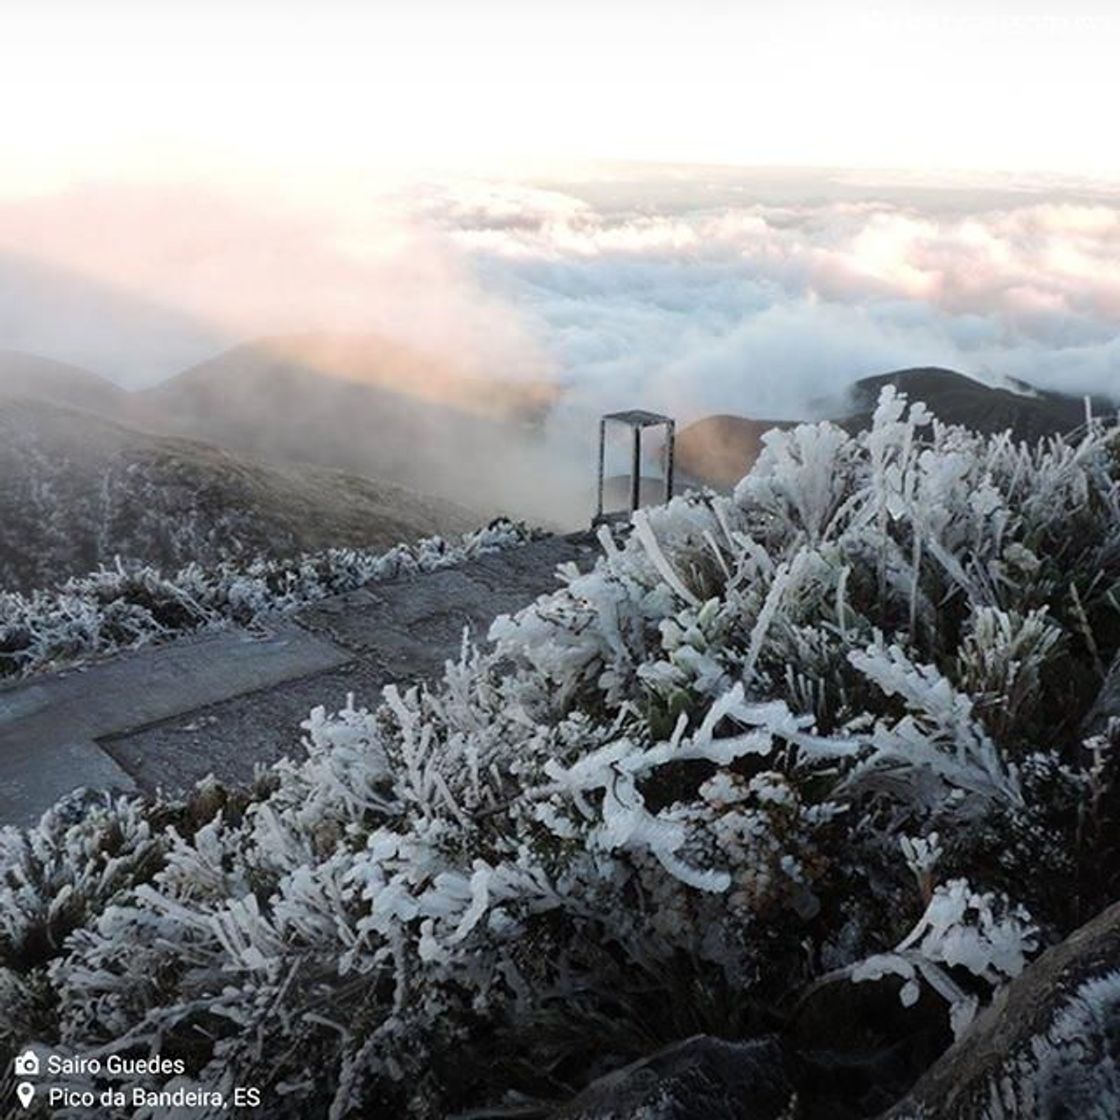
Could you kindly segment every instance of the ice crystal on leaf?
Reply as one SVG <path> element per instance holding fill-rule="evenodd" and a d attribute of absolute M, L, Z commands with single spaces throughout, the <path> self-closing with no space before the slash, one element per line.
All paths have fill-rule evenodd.
<path fill-rule="evenodd" d="M 874 955 L 854 966 L 850 972 L 855 981 L 876 980 L 887 974 L 900 975 L 905 981 L 899 995 L 904 1006 L 912 1005 L 918 997 L 922 980 L 949 1002 L 950 1021 L 957 1038 L 968 1028 L 980 1003 L 977 996 L 958 985 L 950 970 L 959 967 L 987 984 L 989 998 L 1002 984 L 1021 973 L 1030 955 L 1038 948 L 1037 931 L 1024 907 L 1011 905 L 1005 896 L 973 892 L 967 880 L 957 879 L 937 888 L 919 922 L 891 953 Z"/>

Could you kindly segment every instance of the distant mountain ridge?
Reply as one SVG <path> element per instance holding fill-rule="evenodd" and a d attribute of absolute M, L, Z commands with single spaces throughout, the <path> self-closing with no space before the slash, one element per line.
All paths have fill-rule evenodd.
<path fill-rule="evenodd" d="M 305 334 L 259 339 L 226 351 L 133 398 L 136 422 L 285 462 L 310 462 L 392 481 L 484 509 L 488 515 L 515 511 L 485 503 L 495 472 L 514 478 L 517 470 L 494 464 L 507 455 L 531 454 L 532 432 L 553 403 L 555 390 L 550 384 L 481 378 L 446 361 L 372 335 Z"/>
<path fill-rule="evenodd" d="M 958 372 L 938 367 L 916 367 L 864 378 L 853 386 L 850 397 L 857 411 L 841 420 L 845 426 L 866 427 L 884 386 L 893 385 L 912 399 L 926 402 L 942 422 L 963 425 L 987 434 L 1010 430 L 1016 439 L 1031 441 L 1076 429 L 1086 420 L 1086 399 L 1035 388 L 1022 381 L 1014 381 L 1020 392 L 987 385 Z M 1098 396 L 1090 399 L 1091 410 L 1097 416 L 1116 411 L 1117 403 Z"/>
<path fill-rule="evenodd" d="M 0 351 L 0 398 L 23 395 L 100 414 L 134 429 L 189 438 L 291 470 L 304 463 L 379 480 L 477 510 L 478 523 L 502 513 L 570 527 L 589 515 L 595 496 L 576 479 L 570 463 L 558 468 L 554 448 L 546 447 L 540 432 L 561 391 L 546 381 L 510 382 L 476 376 L 466 368 L 375 335 L 336 335 L 314 332 L 261 338 L 233 347 L 151 388 L 130 393 L 91 372 L 31 355 Z M 1086 418 L 1085 400 L 1011 381 L 1012 388 L 994 387 L 947 368 L 914 367 L 861 378 L 826 415 L 852 433 L 868 426 L 882 388 L 889 384 L 928 404 L 940 420 L 988 433 L 1010 430 L 1015 438 L 1030 441 L 1078 428 Z M 767 430 L 794 422 L 726 413 L 705 417 L 678 431 L 677 465 L 680 484 L 699 483 L 730 489 L 755 462 Z M 1114 411 L 1116 404 L 1096 397 L 1090 404 L 1095 416 Z"/>
<path fill-rule="evenodd" d="M 418 483 L 422 476 L 415 463 L 437 432 L 473 429 L 476 420 L 460 416 L 447 404 L 392 390 L 382 377 L 363 378 L 355 361 L 316 364 L 299 344 L 292 350 L 280 340 L 264 339 L 238 346 L 136 395 L 133 405 L 137 418 L 148 424 L 281 461 L 303 461 Z M 405 376 L 410 368 L 422 379 L 427 371 L 403 362 Z M 399 350 L 389 360 L 401 359 Z"/>
<path fill-rule="evenodd" d="M 139 396 L 180 406 L 201 403 L 207 394 L 220 390 L 230 393 L 271 391 L 277 379 L 287 387 L 299 384 L 301 377 L 314 376 L 321 384 L 333 382 L 383 390 L 403 398 L 430 403 L 469 415 L 529 419 L 545 410 L 557 397 L 554 387 L 542 381 L 513 381 L 480 376 L 466 366 L 376 334 L 306 332 L 257 338 L 230 348 L 142 392 Z"/>
<path fill-rule="evenodd" d="M 1015 382 L 1022 392 L 991 386 L 953 370 L 936 367 L 915 367 L 863 378 L 850 387 L 846 405 L 828 419 L 853 433 L 869 427 L 882 389 L 891 384 L 913 401 L 923 401 L 940 421 L 992 435 L 1009 429 L 1015 439 L 1029 442 L 1077 430 L 1086 420 L 1086 400 L 1036 388 L 1024 382 Z M 681 470 L 709 484 L 723 489 L 734 485 L 751 467 L 763 447 L 762 438 L 768 429 L 792 427 L 795 421 L 753 418 L 723 414 L 705 417 L 683 428 L 677 436 L 676 457 Z M 1118 403 L 1098 396 L 1090 399 L 1090 408 L 1095 416 L 1115 415 Z"/>

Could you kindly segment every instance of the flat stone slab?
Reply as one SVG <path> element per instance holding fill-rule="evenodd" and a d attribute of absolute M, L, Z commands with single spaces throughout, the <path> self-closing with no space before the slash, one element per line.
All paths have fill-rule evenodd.
<path fill-rule="evenodd" d="M 300 624 L 362 655 L 379 651 L 383 659 L 406 676 L 438 670 L 446 658 L 458 656 L 465 627 L 476 644 L 484 643 L 491 621 L 498 615 L 519 610 L 540 595 L 560 587 L 555 568 L 565 562 L 589 564 L 598 551 L 581 538 L 555 537 L 482 557 L 454 567 L 382 583 L 302 608 L 295 616 Z"/>
<path fill-rule="evenodd" d="M 359 659 L 319 674 L 295 679 L 263 691 L 235 697 L 120 736 L 112 736 L 99 741 L 103 750 L 146 794 L 162 791 L 172 794 L 188 790 L 210 774 L 229 785 L 250 782 L 257 767 L 270 765 L 283 757 L 303 757 L 301 724 L 315 706 L 323 705 L 330 712 L 344 707 L 349 694 L 354 694 L 358 706 L 373 706 L 393 674 L 372 660 Z"/>
<path fill-rule="evenodd" d="M 363 593 L 362 598 L 352 598 L 338 610 L 333 602 L 300 612 L 298 617 L 300 624 L 360 655 L 376 656 L 406 677 L 426 674 L 439 669 L 446 658 L 458 656 L 466 629 L 475 643 L 484 641 L 491 621 L 497 614 L 525 605 L 533 596 L 524 594 L 496 595 L 461 568 L 434 572 L 410 582 L 394 582 Z"/>
<path fill-rule="evenodd" d="M 0 689 L 0 823 L 25 823 L 35 819 L 61 795 L 83 786 L 128 788 L 132 781 L 95 742 L 103 737 L 120 734 L 217 701 L 341 665 L 353 656 L 286 619 L 261 637 L 240 629 L 216 631 L 159 647 L 142 648 L 111 660 Z"/>
<path fill-rule="evenodd" d="M 4 750 L 0 756 L 0 823 L 24 827 L 33 825 L 45 811 L 61 798 L 81 786 L 125 793 L 135 792 L 136 787 L 132 778 L 96 742 L 79 740 L 41 742 L 34 750 L 18 751 Z"/>
<path fill-rule="evenodd" d="M 298 623 L 353 655 L 353 662 L 218 703 L 130 733 L 103 739 L 101 744 L 144 791 L 184 792 L 209 773 L 230 784 L 250 780 L 256 765 L 302 755 L 300 725 L 316 705 L 338 711 L 352 693 L 358 707 L 376 708 L 383 687 L 393 681 L 407 683 L 440 675 L 445 661 L 459 657 L 464 626 L 469 628 L 472 642 L 483 645 L 493 617 L 525 606 L 537 596 L 559 587 L 555 566 L 569 560 L 587 567 L 598 551 L 579 538 L 556 537 L 482 557 L 456 567 L 380 583 L 316 603 L 295 613 Z"/>

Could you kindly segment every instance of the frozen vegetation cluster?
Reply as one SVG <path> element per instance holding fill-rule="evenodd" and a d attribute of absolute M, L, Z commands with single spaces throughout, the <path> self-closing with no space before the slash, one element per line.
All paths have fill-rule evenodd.
<path fill-rule="evenodd" d="M 62 576 L 81 573 L 112 562 L 115 555 L 141 557 L 163 566 L 175 568 L 189 558 L 210 562 L 266 551 L 268 529 L 273 528 L 277 544 L 292 552 L 292 536 L 262 522 L 261 504 L 237 499 L 177 460 L 149 454 L 140 459 L 90 463 L 76 452 L 60 449 L 56 440 L 37 439 L 33 414 L 25 419 L 20 411 L 14 419 L 26 421 L 14 437 L 6 430 L 13 418 L 0 412 L 0 433 L 8 438 L 0 455 L 6 482 L 0 500 L 0 587 L 24 590 L 52 585 Z"/>
<path fill-rule="evenodd" d="M 228 560 L 208 567 L 195 562 L 167 575 L 149 565 L 125 564 L 70 579 L 55 588 L 25 593 L 0 591 L 0 676 L 25 675 L 83 658 L 170 639 L 195 630 L 233 624 L 249 626 L 267 617 L 375 582 L 454 566 L 478 556 L 524 544 L 537 534 L 523 524 L 500 519 L 451 541 L 435 535 L 381 552 L 337 547 L 284 559 L 261 556 L 249 561 Z"/>
<path fill-rule="evenodd" d="M 182 1056 L 207 1086 L 264 1085 L 279 1115 L 484 1116 L 564 1099 L 596 1075 L 694 1032 L 744 1039 L 771 1030 L 812 982 L 842 975 L 856 987 L 888 983 L 896 1007 L 931 1001 L 957 1036 L 1039 950 L 1077 926 L 1116 895 L 1116 822 L 1108 814 L 1120 728 L 1094 723 L 1093 708 L 1120 643 L 1120 454 L 1105 431 L 1031 447 L 942 425 L 888 387 L 868 431 L 854 437 L 827 423 L 772 433 L 757 464 L 729 498 L 697 493 L 637 514 L 628 536 L 601 534 L 603 553 L 592 572 L 562 569 L 563 587 L 493 626 L 487 650 L 468 648 L 433 685 L 387 689 L 375 706 L 312 712 L 303 727 L 308 757 L 261 772 L 251 790 L 204 783 L 184 802 L 85 799 L 56 806 L 32 831 L 3 833 L 0 881 L 0 1042 L 12 1052 L 28 1042 L 58 1051 Z"/>

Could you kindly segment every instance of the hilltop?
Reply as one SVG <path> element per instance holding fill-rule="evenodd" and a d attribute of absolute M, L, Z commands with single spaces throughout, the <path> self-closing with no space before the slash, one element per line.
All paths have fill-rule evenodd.
<path fill-rule="evenodd" d="M 14 350 L 0 350 L 0 400 L 13 397 L 30 398 L 110 415 L 118 414 L 126 404 L 129 394 L 104 377 L 87 369 L 32 354 Z"/>
<path fill-rule="evenodd" d="M 940 424 L 887 386 L 868 432 L 819 423 L 775 433 L 733 495 L 691 494 L 634 515 L 631 531 L 602 529 L 593 567 L 570 547 L 449 572 L 330 598 L 299 613 L 306 664 L 283 700 L 256 690 L 189 713 L 147 695 L 173 725 L 122 730 L 107 705 L 49 704 L 88 684 L 54 676 L 9 694 L 8 722 L 45 724 L 55 709 L 143 778 L 173 763 L 184 793 L 118 796 L 94 791 L 61 801 L 26 832 L 0 829 L 0 1060 L 31 1044 L 71 1052 L 123 1037 L 136 1052 L 186 1054 L 199 1086 L 285 1085 L 269 1108 L 275 1117 L 511 1115 L 559 1120 L 674 1118 L 985 1120 L 1038 1120 L 1055 1100 L 1115 1115 L 1119 945 L 1117 797 L 1120 738 L 1120 470 L 1116 435 L 1095 424 L 1078 441 L 1031 446 Z M 521 574 L 535 592 L 544 555 L 565 556 L 561 587 L 492 622 L 487 642 L 432 663 L 432 646 L 454 650 L 468 602 L 478 622 Z M 137 652 L 134 672 L 242 646 L 221 633 L 213 644 Z M 247 744 L 275 767 L 187 788 L 210 760 L 243 763 Z M 348 674 L 340 662 L 383 642 L 387 658 Z M 153 1072 L 147 1089 L 173 1085 Z"/>
<path fill-rule="evenodd" d="M 991 386 L 959 372 L 935 367 L 916 367 L 863 378 L 854 384 L 844 400 L 824 406 L 827 418 L 849 432 L 857 433 L 870 427 L 875 407 L 883 388 L 890 385 L 913 400 L 923 400 L 943 423 L 959 425 L 987 435 L 1009 430 L 1016 441 L 1035 442 L 1040 439 L 1074 431 L 1086 421 L 1086 405 L 1084 399 L 1037 389 L 1023 382 L 1014 382 L 1014 389 Z M 757 419 L 739 415 L 723 414 L 705 417 L 684 427 L 677 436 L 677 462 L 682 471 L 718 489 L 731 486 L 752 467 L 762 449 L 762 437 L 770 429 L 790 429 L 796 422 L 783 419 Z M 1097 398 L 1090 401 L 1093 413 L 1098 416 L 1114 413 L 1118 402 Z"/>
<path fill-rule="evenodd" d="M 1036 388 L 1022 381 L 1013 382 L 1014 389 L 989 385 L 955 371 L 936 367 L 919 367 L 863 378 L 854 385 L 850 395 L 855 410 L 841 421 L 851 431 L 868 426 L 882 389 L 890 384 L 913 399 L 926 402 L 943 423 L 960 425 L 988 435 L 1010 430 L 1016 440 L 1032 442 L 1053 435 L 1073 431 L 1086 421 L 1085 399 Z M 1096 415 L 1116 410 L 1117 402 L 1096 398 L 1090 402 Z"/>
<path fill-rule="evenodd" d="M 375 335 L 308 334 L 261 338 L 230 349 L 134 397 L 131 406 L 142 423 L 283 461 L 311 462 L 379 477 L 468 500 L 477 493 L 486 465 L 542 419 L 554 395 L 544 383 L 507 382 L 478 376 L 441 359 Z"/>

